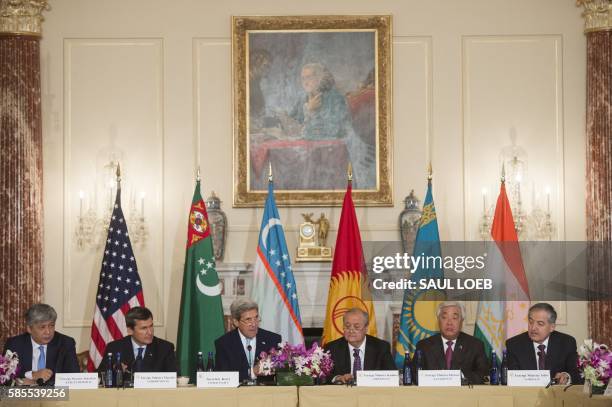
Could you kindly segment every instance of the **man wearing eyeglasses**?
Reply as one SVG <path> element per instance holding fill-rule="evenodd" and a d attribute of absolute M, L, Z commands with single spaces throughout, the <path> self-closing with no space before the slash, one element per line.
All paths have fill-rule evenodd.
<path fill-rule="evenodd" d="M 259 376 L 258 356 L 263 351 L 268 352 L 271 348 L 275 348 L 282 340 L 281 335 L 259 328 L 260 320 L 257 303 L 249 299 L 237 299 L 230 305 L 231 319 L 235 329 L 218 338 L 215 342 L 216 356 L 215 371 L 239 371 L 239 381 L 255 379 Z"/>
<path fill-rule="evenodd" d="M 356 377 L 356 370 L 396 370 L 388 342 L 366 334 L 368 330 L 369 318 L 368 313 L 359 308 L 351 308 L 343 315 L 343 337 L 328 343 L 325 347 L 331 354 L 334 364 L 333 371 L 331 375 L 331 383 L 353 383 Z"/>

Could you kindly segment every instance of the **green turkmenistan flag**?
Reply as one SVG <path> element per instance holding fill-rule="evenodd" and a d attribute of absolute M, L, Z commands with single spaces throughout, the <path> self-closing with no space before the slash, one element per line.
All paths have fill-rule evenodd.
<path fill-rule="evenodd" d="M 224 320 L 221 296 L 221 285 L 216 271 L 212 240 L 206 207 L 200 192 L 200 183 L 198 179 L 194 193 L 189 218 L 180 312 L 177 343 L 177 357 L 179 365 L 179 375 L 190 376 L 191 382 L 195 384 L 197 357 L 197 353 L 202 351 L 205 361 L 209 352 L 214 352 L 214 340 L 224 334 Z"/>

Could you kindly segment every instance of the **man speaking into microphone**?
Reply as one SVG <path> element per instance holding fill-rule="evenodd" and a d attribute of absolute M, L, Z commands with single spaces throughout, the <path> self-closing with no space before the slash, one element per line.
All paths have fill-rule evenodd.
<path fill-rule="evenodd" d="M 262 350 L 266 352 L 275 347 L 282 341 L 281 335 L 259 328 L 260 319 L 258 309 L 258 304 L 248 299 L 237 299 L 231 304 L 230 309 L 233 325 L 237 328 L 223 335 L 215 341 L 216 357 L 215 371 L 239 371 L 239 381 L 256 379 L 259 374 L 258 357 Z"/>
<path fill-rule="evenodd" d="M 3 352 L 3 356 L 8 349 L 18 354 L 19 360 L 19 377 L 23 379 L 24 384 L 53 384 L 55 373 L 73 373 L 80 372 L 75 347 L 74 339 L 55 331 L 55 325 L 57 318 L 57 312 L 49 305 L 40 303 L 32 305 L 25 314 L 27 332 L 20 335 L 9 338 L 6 343 Z"/>
<path fill-rule="evenodd" d="M 123 368 L 135 372 L 177 372 L 176 358 L 173 344 L 167 341 L 154 336 L 153 315 L 147 307 L 132 307 L 125 315 L 126 327 L 129 335 L 121 339 L 108 343 L 104 352 L 105 356 L 110 352 L 114 363 L 117 352 L 121 352 L 121 360 Z M 99 372 L 105 372 L 108 358 L 104 357 L 98 369 Z"/>

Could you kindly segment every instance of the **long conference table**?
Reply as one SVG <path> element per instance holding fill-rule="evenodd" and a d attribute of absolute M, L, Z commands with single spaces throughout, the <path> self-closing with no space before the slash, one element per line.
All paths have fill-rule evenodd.
<path fill-rule="evenodd" d="M 563 407 L 567 406 L 594 407 L 612 407 L 612 397 L 597 395 L 590 397 L 582 393 L 582 386 L 574 386 L 565 391 L 562 387 L 542 388 L 526 388 L 495 386 L 483 386 L 448 388 L 418 387 L 377 388 L 367 387 L 323 386 L 283 387 L 262 386 L 260 387 L 242 387 L 235 389 L 197 389 L 193 387 L 172 389 L 124 389 L 70 390 L 68 401 L 26 401 L 4 400 L 0 402 L 1 406 L 29 407 L 34 406 L 125 407 L 180 407 L 184 406 L 219 407 L 245 406 L 252 407 L 292 407 L 296 406 L 311 407 L 395 407 L 404 406 L 425 407 L 429 406 L 442 407 L 448 406 L 509 407 Z"/>

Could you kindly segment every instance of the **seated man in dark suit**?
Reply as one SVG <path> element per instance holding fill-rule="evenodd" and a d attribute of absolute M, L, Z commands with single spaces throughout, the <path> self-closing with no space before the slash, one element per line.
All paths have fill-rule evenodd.
<path fill-rule="evenodd" d="M 578 383 L 582 383 L 577 366 L 578 359 L 576 341 L 573 337 L 555 330 L 557 314 L 553 307 L 546 303 L 537 303 L 530 307 L 528 315 L 528 331 L 506 340 L 508 363 L 509 370 L 550 370 L 551 379 L 555 379 L 558 384 Z"/>
<path fill-rule="evenodd" d="M 18 354 L 19 360 L 18 374 L 25 384 L 45 383 L 52 384 L 54 380 L 54 373 L 73 373 L 80 372 L 75 347 L 74 339 L 55 331 L 55 324 L 57 317 L 57 312 L 48 304 L 34 304 L 25 312 L 27 333 L 12 337 L 7 340 L 3 352 L 3 356 L 8 349 Z"/>
<path fill-rule="evenodd" d="M 446 369 L 461 370 L 462 375 L 469 384 L 482 384 L 485 376 L 489 374 L 489 363 L 486 357 L 483 343 L 478 339 L 461 331 L 465 315 L 463 304 L 453 301 L 447 301 L 439 304 L 437 311 L 437 317 L 440 333 L 419 341 L 415 349 L 423 352 L 422 368 L 426 370 L 442 370 Z"/>
<path fill-rule="evenodd" d="M 104 372 L 107 366 L 107 354 L 111 352 L 113 362 L 115 361 L 116 353 L 120 351 L 123 368 L 133 372 L 176 372 L 177 368 L 174 345 L 169 342 L 154 336 L 153 316 L 150 310 L 144 307 L 133 307 L 125 315 L 128 336 L 118 340 L 108 343 L 104 352 L 102 361 L 97 371 Z"/>
<path fill-rule="evenodd" d="M 230 309 L 233 324 L 236 328 L 215 340 L 216 358 L 215 371 L 239 371 L 239 380 L 256 379 L 259 375 L 258 359 L 261 352 L 267 352 L 272 348 L 276 348 L 282 340 L 281 335 L 259 328 L 260 320 L 257 303 L 249 299 L 237 299 L 231 304 Z"/>
<path fill-rule="evenodd" d="M 366 334 L 368 330 L 369 320 L 368 313 L 359 308 L 352 308 L 343 315 L 343 336 L 325 345 L 325 350 L 330 351 L 334 364 L 333 370 L 330 378 L 332 383 L 352 383 L 356 378 L 356 370 L 396 370 L 388 342 Z"/>

